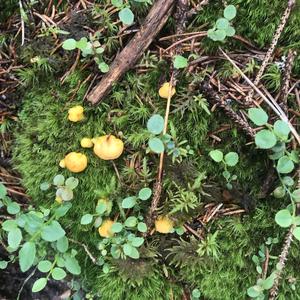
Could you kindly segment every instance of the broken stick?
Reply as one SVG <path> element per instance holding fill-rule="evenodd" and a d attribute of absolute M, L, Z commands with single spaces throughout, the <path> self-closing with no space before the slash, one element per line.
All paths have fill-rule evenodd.
<path fill-rule="evenodd" d="M 171 13 L 175 0 L 157 0 L 154 4 L 140 29 L 121 52 L 119 53 L 110 67 L 110 70 L 101 80 L 87 96 L 88 101 L 95 105 L 103 99 L 103 97 L 107 95 L 111 89 L 113 84 L 119 80 L 122 75 L 134 65 L 151 43 L 155 37 L 162 28 L 166 22 Z"/>

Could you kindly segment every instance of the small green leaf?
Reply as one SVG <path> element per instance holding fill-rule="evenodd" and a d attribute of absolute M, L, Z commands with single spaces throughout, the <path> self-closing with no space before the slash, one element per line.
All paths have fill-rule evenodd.
<path fill-rule="evenodd" d="M 14 202 L 10 202 L 7 207 L 7 211 L 8 213 L 13 215 L 19 213 L 20 211 L 20 205 L 18 203 Z"/>
<path fill-rule="evenodd" d="M 163 131 L 164 125 L 164 119 L 161 115 L 157 114 L 155 114 L 149 119 L 147 123 L 147 127 L 148 131 L 152 133 L 157 135 L 161 133 Z"/>
<path fill-rule="evenodd" d="M 62 268 L 56 267 L 56 269 L 55 267 L 51 273 L 52 278 L 56 280 L 61 280 L 65 278 L 67 274 L 66 273 Z"/>
<path fill-rule="evenodd" d="M 64 41 L 62 47 L 64 48 L 62 49 L 68 50 L 72 50 L 76 49 L 77 42 L 75 41 L 77 40 L 72 39 L 68 39 Z"/>
<path fill-rule="evenodd" d="M 31 242 L 25 242 L 19 252 L 19 260 L 20 268 L 23 273 L 30 269 L 31 265 L 32 266 L 35 259 L 36 252 L 36 248 L 35 243 Z"/>
<path fill-rule="evenodd" d="M 103 73 L 107 73 L 109 70 L 109 65 L 104 62 L 102 62 L 98 64 L 98 66 L 101 72 Z"/>
<path fill-rule="evenodd" d="M 22 240 L 22 233 L 20 229 L 18 228 L 14 228 L 13 230 L 9 231 L 8 236 L 8 244 L 11 248 L 16 249 L 18 248 Z"/>
<path fill-rule="evenodd" d="M 293 191 L 292 196 L 294 201 L 299 202 L 300 202 L 300 189 L 297 189 Z"/>
<path fill-rule="evenodd" d="M 192 293 L 192 297 L 196 298 L 194 299 L 199 299 L 201 295 L 201 294 L 200 290 L 196 288 L 197 289 L 193 289 Z"/>
<path fill-rule="evenodd" d="M 102 202 L 100 202 L 96 207 L 96 213 L 100 215 L 101 215 L 106 211 L 107 207 L 106 203 Z"/>
<path fill-rule="evenodd" d="M 56 245 L 57 248 L 59 252 L 64 253 L 68 250 L 69 244 L 68 238 L 65 236 L 63 236 L 63 237 L 57 240 Z"/>
<path fill-rule="evenodd" d="M 147 200 L 151 197 L 152 193 L 152 190 L 149 188 L 142 188 L 139 192 L 138 196 L 139 198 L 139 199 L 143 200 Z"/>
<path fill-rule="evenodd" d="M 44 261 L 40 261 L 38 264 L 38 270 L 41 272 L 45 273 L 49 272 L 52 266 L 52 263 L 48 260 L 42 260 Z"/>
<path fill-rule="evenodd" d="M 5 186 L 3 185 L 5 184 L 0 183 L 0 199 L 3 199 L 7 194 L 7 190 Z"/>
<path fill-rule="evenodd" d="M 294 162 L 287 156 L 283 156 L 278 160 L 276 168 L 279 173 L 286 174 L 290 173 L 294 168 Z"/>
<path fill-rule="evenodd" d="M 140 247 L 144 242 L 144 238 L 140 237 L 136 237 L 134 238 L 133 238 L 131 242 L 132 246 L 136 247 Z"/>
<path fill-rule="evenodd" d="M 278 225 L 284 228 L 285 228 L 289 227 L 292 223 L 293 219 L 289 210 L 285 209 L 278 211 L 275 216 L 275 220 Z"/>
<path fill-rule="evenodd" d="M 143 233 L 147 232 L 147 225 L 143 222 L 139 222 L 137 227 L 138 231 Z"/>
<path fill-rule="evenodd" d="M 123 250 L 125 255 L 130 257 L 134 259 L 138 259 L 139 257 L 139 253 L 136 248 L 131 245 L 127 243 L 123 245 Z"/>
<path fill-rule="evenodd" d="M 228 5 L 224 10 L 224 17 L 229 20 L 231 20 L 235 18 L 237 12 L 235 6 L 233 5 Z"/>
<path fill-rule="evenodd" d="M 288 176 L 284 176 L 282 180 L 284 184 L 288 186 L 292 186 L 294 185 L 294 181 L 292 177 Z"/>
<path fill-rule="evenodd" d="M 254 298 L 258 297 L 261 293 L 254 288 L 255 287 L 251 287 L 247 289 L 247 295 L 252 298 Z"/>
<path fill-rule="evenodd" d="M 225 18 L 221 18 L 217 20 L 216 25 L 217 29 L 222 29 L 226 30 L 227 29 L 229 25 L 229 21 Z"/>
<path fill-rule="evenodd" d="M 7 267 L 8 263 L 7 261 L 0 260 L 0 270 L 3 270 Z"/>
<path fill-rule="evenodd" d="M 239 159 L 239 157 L 237 153 L 235 152 L 230 152 L 226 154 L 224 158 L 227 165 L 230 166 L 234 166 L 238 163 Z"/>
<path fill-rule="evenodd" d="M 134 20 L 134 16 L 130 8 L 124 8 L 118 13 L 120 20 L 121 20 L 123 24 L 127 25 L 131 25 L 132 24 Z"/>
<path fill-rule="evenodd" d="M 2 223 L 2 227 L 4 231 L 10 231 L 15 229 L 16 227 L 17 229 L 17 222 L 14 220 L 7 220 Z"/>
<path fill-rule="evenodd" d="M 228 26 L 225 30 L 226 31 L 226 35 L 230 37 L 234 36 L 236 32 L 234 28 L 232 26 Z"/>
<path fill-rule="evenodd" d="M 121 223 L 117 222 L 115 222 L 111 227 L 111 231 L 114 233 L 118 233 L 122 231 L 123 227 L 123 225 Z"/>
<path fill-rule="evenodd" d="M 122 204 L 122 208 L 125 208 L 126 209 L 134 207 L 135 203 L 136 205 L 136 199 L 138 198 L 134 197 L 128 197 L 124 199 L 123 198 Z"/>
<path fill-rule="evenodd" d="M 296 227 L 293 231 L 293 234 L 296 239 L 300 241 L 300 227 Z"/>
<path fill-rule="evenodd" d="M 73 199 L 73 190 L 67 187 L 62 187 L 58 188 L 56 192 L 56 196 L 60 197 L 65 201 L 69 201 Z"/>
<path fill-rule="evenodd" d="M 250 108 L 248 111 L 248 115 L 251 120 L 255 125 L 260 126 L 267 124 L 268 120 L 268 116 L 266 112 L 263 109 L 259 108 Z"/>
<path fill-rule="evenodd" d="M 188 66 L 188 60 L 184 57 L 180 55 L 176 55 L 174 59 L 174 62 L 173 63 L 175 68 L 178 69 L 184 68 Z"/>
<path fill-rule="evenodd" d="M 125 221 L 124 225 L 128 227 L 135 227 L 137 224 L 137 218 L 135 216 L 131 216 L 129 217 L 125 220 Z"/>
<path fill-rule="evenodd" d="M 61 217 L 65 215 L 69 210 L 72 206 L 72 204 L 70 203 L 63 203 L 63 205 L 61 205 L 57 208 L 55 209 L 55 213 L 56 217 L 60 218 Z"/>
<path fill-rule="evenodd" d="M 286 139 L 287 139 L 290 132 L 290 129 L 287 123 L 281 120 L 277 120 L 274 125 L 274 130 L 275 134 L 281 138 Z"/>
<path fill-rule="evenodd" d="M 84 215 L 83 215 L 80 222 L 82 225 L 86 225 L 91 223 L 93 220 L 93 216 L 90 214 L 86 214 Z"/>
<path fill-rule="evenodd" d="M 164 152 L 164 145 L 162 141 L 158 138 L 154 137 L 156 138 L 151 138 L 149 141 L 149 147 L 153 152 L 158 154 Z"/>
<path fill-rule="evenodd" d="M 41 237 L 46 241 L 52 242 L 56 241 L 65 235 L 65 232 L 61 226 L 58 222 L 54 220 L 48 225 L 42 228 Z"/>
<path fill-rule="evenodd" d="M 280 186 L 276 188 L 273 192 L 274 197 L 278 199 L 283 198 L 285 196 L 286 192 L 284 188 L 285 187 Z"/>
<path fill-rule="evenodd" d="M 112 0 L 111 2 L 113 6 L 117 7 L 118 8 L 122 6 L 123 4 L 123 0 Z"/>
<path fill-rule="evenodd" d="M 226 37 L 226 31 L 222 29 L 217 29 L 214 33 L 215 40 L 218 41 L 223 41 Z"/>
<path fill-rule="evenodd" d="M 276 136 L 269 130 L 264 130 L 266 129 L 259 131 L 255 136 L 255 142 L 258 148 L 263 149 L 269 149 L 275 146 L 275 145 L 277 141 Z"/>
<path fill-rule="evenodd" d="M 73 177 L 69 177 L 69 179 L 68 177 L 65 183 L 66 187 L 67 187 L 72 190 L 75 189 L 78 185 L 79 181 L 78 179 Z"/>
<path fill-rule="evenodd" d="M 55 176 L 53 180 L 53 184 L 57 186 L 63 186 L 65 181 L 65 179 L 63 175 L 59 174 Z"/>
<path fill-rule="evenodd" d="M 40 184 L 40 189 L 43 191 L 45 191 L 49 189 L 50 188 L 50 184 L 48 182 L 44 182 Z"/>
<path fill-rule="evenodd" d="M 37 280 L 36 280 L 33 285 L 32 289 L 32 293 L 33 292 L 35 293 L 40 291 L 44 289 L 47 283 L 47 278 L 41 278 Z"/>
<path fill-rule="evenodd" d="M 76 258 L 72 257 L 68 255 L 65 255 L 65 266 L 68 272 L 69 272 L 74 275 L 79 275 L 81 273 L 81 269 Z"/>
<path fill-rule="evenodd" d="M 76 42 L 76 47 L 82 51 L 87 47 L 88 43 L 88 41 L 86 37 L 82 37 L 79 41 Z"/>
<path fill-rule="evenodd" d="M 223 153 L 219 150 L 213 150 L 209 152 L 209 156 L 216 162 L 221 162 L 223 159 Z"/>

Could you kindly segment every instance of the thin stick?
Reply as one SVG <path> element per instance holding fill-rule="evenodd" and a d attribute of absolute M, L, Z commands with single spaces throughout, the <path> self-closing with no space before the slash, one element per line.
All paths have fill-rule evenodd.
<path fill-rule="evenodd" d="M 268 99 L 257 87 L 243 72 L 231 59 L 221 48 L 219 48 L 220 50 L 223 54 L 228 60 L 238 71 L 241 75 L 249 84 L 261 97 L 271 108 L 280 119 L 287 123 L 291 131 L 300 146 L 300 137 L 293 125 L 290 122 L 288 118 L 276 101 L 272 98 Z"/>
<path fill-rule="evenodd" d="M 260 81 L 268 63 L 269 62 L 277 44 L 283 30 L 290 15 L 292 8 L 295 4 L 295 0 L 289 0 L 286 9 L 281 18 L 279 26 L 278 26 L 273 38 L 272 42 L 266 54 L 262 64 L 258 73 L 254 81 L 254 85 L 257 86 Z M 246 99 L 246 103 L 252 102 L 252 98 L 254 94 L 254 90 L 252 89 L 249 93 L 248 97 Z"/>
<path fill-rule="evenodd" d="M 83 247 L 85 251 L 94 264 L 96 264 L 97 260 L 91 253 L 86 245 L 75 240 L 69 238 L 69 242 L 70 241 Z"/>

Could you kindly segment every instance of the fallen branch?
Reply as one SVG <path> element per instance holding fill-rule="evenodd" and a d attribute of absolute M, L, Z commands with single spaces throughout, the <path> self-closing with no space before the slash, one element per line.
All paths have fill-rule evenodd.
<path fill-rule="evenodd" d="M 105 75 L 103 76 L 101 80 L 87 96 L 88 101 L 95 105 L 100 101 L 108 94 L 114 84 L 120 79 L 122 75 L 134 65 L 151 43 L 155 37 L 162 28 L 166 22 L 171 13 L 175 0 L 157 0 L 154 4 L 140 29 L 122 51 L 117 56 L 110 67 L 110 71 Z"/>
<path fill-rule="evenodd" d="M 295 0 L 289 0 L 286 9 L 281 18 L 279 26 L 278 26 L 273 38 L 272 42 L 265 56 L 262 64 L 254 81 L 254 85 L 257 86 L 260 81 L 268 63 L 269 63 L 282 32 L 290 15 L 292 9 L 295 3 Z M 251 89 L 245 101 L 246 103 L 244 104 L 249 105 L 251 104 L 255 89 Z"/>

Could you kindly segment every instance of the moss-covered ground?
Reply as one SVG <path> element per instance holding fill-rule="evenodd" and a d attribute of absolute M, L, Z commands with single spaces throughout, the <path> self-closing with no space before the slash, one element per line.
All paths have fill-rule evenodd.
<path fill-rule="evenodd" d="M 124 197 L 136 194 L 145 184 L 152 188 L 157 174 L 158 156 L 146 151 L 149 134 L 146 129 L 147 120 L 154 112 L 164 116 L 166 101 L 158 96 L 159 84 L 168 79 L 170 61 L 166 58 L 159 62 L 159 54 L 154 51 L 146 53 L 136 69 L 127 72 L 120 82 L 115 84 L 111 93 L 97 106 L 90 106 L 84 99 L 89 83 L 81 84 L 92 71 L 97 72 L 91 68 L 83 68 L 84 62 L 80 62 L 63 84 L 59 79 L 73 65 L 76 53 L 59 50 L 50 56 L 53 47 L 50 37 L 36 38 L 18 50 L 20 58 L 27 66 L 19 75 L 25 86 L 20 90 L 22 102 L 14 132 L 13 157 L 13 167 L 22 175 L 22 182 L 35 206 L 50 206 L 56 197 L 53 192 L 42 192 L 39 187 L 42 182 L 51 181 L 56 174 L 71 176 L 70 171 L 59 168 L 59 161 L 70 151 L 80 151 L 88 156 L 88 169 L 74 176 L 80 180 L 70 212 L 61 220 L 69 237 L 86 245 L 95 257 L 101 256 L 97 246 L 101 239 L 96 229 L 91 225 L 80 225 L 82 215 L 94 212 L 99 197 L 109 189 L 108 198 L 113 201 L 112 218 L 120 213 L 120 203 Z M 239 155 L 239 162 L 231 171 L 238 176 L 235 186 L 241 193 L 249 195 L 256 203 L 255 208 L 242 215 L 216 218 L 205 226 L 206 238 L 217 232 L 215 243 L 206 246 L 203 254 L 196 253 L 200 244 L 189 232 L 180 237 L 175 234 L 164 235 L 155 233 L 147 238 L 140 252 L 141 258 L 137 260 L 108 258 L 110 269 L 107 274 L 102 272 L 102 268 L 92 263 L 81 246 L 77 247 L 83 272 L 81 278 L 87 289 L 98 295 L 104 300 L 182 299 L 183 290 L 190 291 L 198 287 L 204 299 L 219 300 L 246 299 L 246 289 L 253 285 L 259 276 L 252 258 L 269 238 L 278 238 L 278 242 L 270 246 L 271 256 L 269 270 L 274 269 L 286 231 L 275 224 L 274 214 L 288 202 L 270 197 L 258 200 L 258 194 L 270 167 L 266 152 L 259 151 L 239 129 L 219 110 L 208 113 L 212 106 L 198 88 L 205 76 L 216 72 L 221 81 L 232 77 L 233 68 L 225 62 L 217 61 L 210 65 L 199 66 L 191 72 L 180 72 L 169 118 L 179 142 L 185 140 L 194 152 L 179 163 L 172 163 L 170 156 L 166 161 L 161 211 L 169 210 L 172 205 L 167 191 L 176 192 L 176 186 L 187 191 L 201 172 L 207 174 L 204 183 L 212 183 L 217 189 L 224 188 L 223 169 L 209 158 L 208 151 L 218 148 L 225 152 L 236 151 Z M 286 1 L 236 0 L 229 2 L 237 7 L 238 14 L 234 24 L 237 34 L 247 39 L 259 49 L 264 50 L 269 46 L 282 13 L 286 6 Z M 91 149 L 81 149 L 80 140 L 84 137 L 100 136 L 106 134 L 117 134 L 125 143 L 125 152 L 115 163 L 121 179 L 119 180 L 112 162 L 101 160 L 94 155 Z M 293 242 L 277 299 L 300 299 L 299 243 Z M 300 13 L 298 3 L 294 9 L 278 45 L 278 57 L 285 54 L 288 49 L 299 49 Z M 222 13 L 224 7 L 221 1 L 213 1 L 188 22 L 187 31 L 197 31 L 201 25 L 208 23 L 208 29 Z M 114 39 L 117 29 L 110 26 L 101 42 L 109 44 L 107 56 L 109 61 L 119 46 L 118 39 Z M 77 124 L 67 121 L 68 108 L 78 104 L 84 107 L 85 119 Z M 215 54 L 219 45 L 204 37 L 199 46 L 203 50 L 202 55 Z M 246 51 L 244 43 L 235 39 L 229 39 L 221 46 L 228 51 Z M 52 71 L 33 67 L 29 60 L 37 55 L 47 58 Z M 197 209 L 190 211 L 183 219 L 191 225 L 203 211 L 205 200 L 203 196 Z M 221 142 L 215 142 L 210 135 L 225 124 L 230 124 L 230 129 L 218 133 Z M 292 76 L 300 78 L 300 58 L 296 57 Z M 175 24 L 170 20 L 161 35 L 173 32 Z M 149 206 L 149 201 L 141 205 L 139 213 L 146 216 Z M 96 23 L 90 26 L 102 26 L 113 20 L 108 17 Z M 274 79 L 264 82 L 272 91 Z M 214 201 L 223 202 L 218 193 Z M 201 198 L 200 191 L 192 191 L 197 197 Z M 109 190 L 112 181 L 116 181 L 116 186 Z M 274 75 L 270 70 L 271 78 L 275 78 L 278 72 Z M 216 249 L 213 255 L 208 249 Z M 86 17 L 91 15 L 87 10 Z"/>

